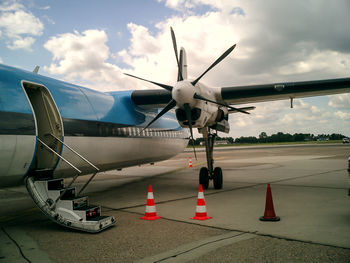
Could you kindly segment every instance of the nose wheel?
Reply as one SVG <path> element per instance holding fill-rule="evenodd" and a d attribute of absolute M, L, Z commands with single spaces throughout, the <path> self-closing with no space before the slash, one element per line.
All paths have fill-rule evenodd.
<path fill-rule="evenodd" d="M 203 189 L 208 189 L 210 180 L 213 180 L 213 184 L 215 189 L 222 189 L 223 183 L 223 176 L 221 167 L 216 167 L 213 172 L 212 175 L 209 175 L 209 171 L 206 167 L 202 167 L 200 170 L 199 177 L 199 183 L 202 185 Z"/>
<path fill-rule="evenodd" d="M 208 169 L 206 167 L 202 167 L 200 170 L 199 177 L 199 184 L 201 184 L 203 188 L 204 189 L 208 189 L 209 183 L 210 177 L 209 179 Z"/>
<path fill-rule="evenodd" d="M 204 128 L 199 131 L 202 133 L 205 140 L 206 152 L 207 164 L 208 168 L 203 166 L 200 170 L 199 177 L 199 183 L 202 185 L 203 189 L 208 189 L 210 180 L 213 180 L 213 184 L 215 189 L 222 189 L 223 185 L 223 175 L 222 170 L 219 166 L 214 169 L 213 164 L 214 164 L 213 155 L 213 149 L 216 135 L 211 133 L 210 132 L 210 128 Z"/>

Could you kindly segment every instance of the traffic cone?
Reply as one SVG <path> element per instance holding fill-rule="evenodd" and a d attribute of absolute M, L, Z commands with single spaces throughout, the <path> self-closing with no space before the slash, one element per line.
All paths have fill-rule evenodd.
<path fill-rule="evenodd" d="M 197 203 L 195 217 L 190 218 L 192 219 L 199 220 L 205 220 L 210 219 L 213 217 L 208 217 L 207 215 L 205 203 L 203 189 L 201 184 L 200 183 L 199 189 Z"/>
<path fill-rule="evenodd" d="M 260 220 L 263 221 L 280 221 L 280 217 L 276 216 L 274 209 L 273 201 L 272 196 L 270 184 L 267 185 L 266 200 L 264 216 L 260 217 Z"/>
<path fill-rule="evenodd" d="M 162 218 L 156 214 L 156 209 L 154 201 L 153 190 L 152 192 L 152 187 L 150 184 L 149 186 L 147 198 L 147 202 L 146 207 L 145 216 L 140 218 L 140 219 L 149 220 L 154 220 Z"/>
<path fill-rule="evenodd" d="M 192 164 L 192 157 L 189 157 L 189 166 L 187 167 L 192 168 L 193 167 Z"/>

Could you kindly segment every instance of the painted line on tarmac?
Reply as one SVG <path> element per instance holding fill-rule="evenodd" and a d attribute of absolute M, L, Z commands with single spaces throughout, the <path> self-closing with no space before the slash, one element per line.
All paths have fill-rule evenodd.
<path fill-rule="evenodd" d="M 186 262 L 197 258 L 212 251 L 214 251 L 224 246 L 230 245 L 234 243 L 249 239 L 256 237 L 256 235 L 252 234 L 243 233 L 234 231 L 216 236 L 207 238 L 187 244 L 183 245 L 171 250 L 137 261 L 137 263 L 156 262 Z"/>

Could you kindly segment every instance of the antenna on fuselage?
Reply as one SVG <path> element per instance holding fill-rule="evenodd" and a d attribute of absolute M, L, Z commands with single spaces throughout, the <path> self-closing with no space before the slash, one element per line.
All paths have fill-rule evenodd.
<path fill-rule="evenodd" d="M 40 66 L 36 66 L 33 71 L 34 74 L 38 74 L 38 72 L 40 68 Z"/>

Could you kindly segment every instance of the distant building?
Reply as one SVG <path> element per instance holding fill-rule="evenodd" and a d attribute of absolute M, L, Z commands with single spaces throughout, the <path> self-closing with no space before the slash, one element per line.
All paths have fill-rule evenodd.
<path fill-rule="evenodd" d="M 228 145 L 229 143 L 229 141 L 227 140 L 218 140 L 220 141 L 215 141 L 215 145 Z"/>
<path fill-rule="evenodd" d="M 329 141 L 329 138 L 327 137 L 321 137 L 316 140 L 318 141 Z"/>

